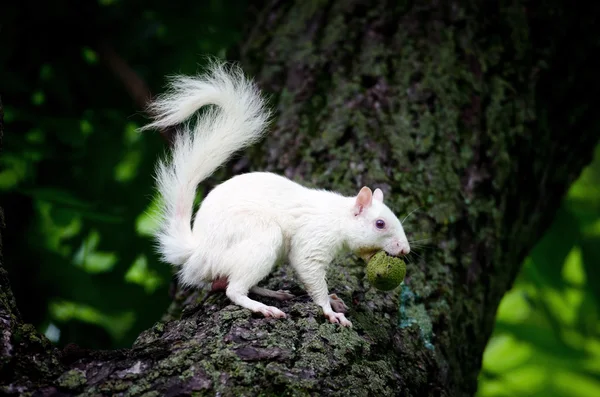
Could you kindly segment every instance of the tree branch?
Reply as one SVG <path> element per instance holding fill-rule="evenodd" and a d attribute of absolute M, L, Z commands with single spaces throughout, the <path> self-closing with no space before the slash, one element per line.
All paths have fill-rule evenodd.
<path fill-rule="evenodd" d="M 108 67 L 122 83 L 134 101 L 137 107 L 143 109 L 146 107 L 151 98 L 150 90 L 145 82 L 114 49 L 112 46 L 105 42 L 103 42 L 98 47 L 98 51 L 100 56 L 105 62 Z"/>
<path fill-rule="evenodd" d="M 146 109 L 152 97 L 151 92 L 147 84 L 139 75 L 114 49 L 110 44 L 103 42 L 98 47 L 98 51 L 100 56 L 104 61 L 107 66 L 123 84 L 126 89 L 134 101 L 137 107 L 141 109 Z M 160 131 L 164 139 L 171 145 L 174 128 L 168 128 Z"/>
<path fill-rule="evenodd" d="M 366 3 L 358 0 L 330 1 L 318 8 L 311 2 L 269 0 L 253 23 L 241 56 L 245 69 L 273 94 L 272 106 L 280 111 L 274 130 L 262 145 L 248 150 L 250 162 L 246 168 L 274 171 L 313 185 L 354 195 L 363 184 L 381 187 L 391 208 L 400 214 L 422 206 L 422 215 L 409 217 L 404 226 L 414 240 L 423 231 L 437 249 L 421 253 L 409 266 L 401 290 L 383 294 L 368 287 L 361 264 L 345 257 L 333 264 L 328 275 L 329 288 L 347 302 L 354 329 L 342 329 L 326 321 L 284 265 L 265 281 L 265 288 L 290 290 L 299 297 L 289 302 L 273 302 L 288 314 L 288 319 L 265 319 L 230 304 L 222 293 L 179 290 L 167 320 L 142 333 L 131 349 L 107 352 L 63 351 L 59 362 L 44 337 L 10 335 L 13 352 L 2 369 L 2 392 L 15 395 L 35 391 L 90 395 L 141 394 L 189 395 L 195 392 L 225 395 L 347 395 L 349 389 L 354 395 L 471 396 L 476 389 L 482 354 L 491 331 L 498 302 L 512 283 L 524 256 L 552 219 L 563 193 L 589 160 L 597 139 L 598 119 L 585 110 L 599 88 L 595 70 L 588 71 L 586 55 L 599 52 L 591 14 L 559 2 L 545 8 L 515 4 L 501 9 L 491 2 L 448 5 L 425 1 L 400 4 L 389 0 Z"/>

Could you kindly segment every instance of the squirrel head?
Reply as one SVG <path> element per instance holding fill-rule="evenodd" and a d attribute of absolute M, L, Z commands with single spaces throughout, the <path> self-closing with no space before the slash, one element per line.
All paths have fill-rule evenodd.
<path fill-rule="evenodd" d="M 348 246 L 367 262 L 376 252 L 382 250 L 393 256 L 401 257 L 410 253 L 410 247 L 400 220 L 396 216 L 383 202 L 383 193 L 379 188 L 373 192 L 365 185 L 354 199 L 353 209 L 353 218 L 348 235 Z"/>

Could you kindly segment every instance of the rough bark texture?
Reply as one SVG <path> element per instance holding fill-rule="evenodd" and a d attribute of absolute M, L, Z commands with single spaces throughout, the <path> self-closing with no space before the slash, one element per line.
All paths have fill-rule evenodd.
<path fill-rule="evenodd" d="M 511 284 L 523 258 L 551 220 L 563 193 L 588 161 L 597 138 L 597 122 L 587 110 L 598 84 L 593 71 L 586 71 L 586 54 L 598 51 L 592 28 L 594 10 L 580 10 L 580 17 L 561 3 L 486 5 L 439 2 L 324 0 L 320 1 L 266 1 L 252 17 L 247 39 L 239 55 L 243 66 L 270 93 L 279 116 L 268 139 L 212 179 L 220 180 L 232 172 L 260 169 L 276 171 L 307 184 L 355 194 L 362 185 L 382 188 L 389 206 L 401 215 L 420 208 L 405 224 L 410 240 L 430 239 L 409 266 L 405 283 L 400 289 L 386 294 L 370 289 L 364 278 L 363 265 L 348 256 L 331 265 L 329 287 L 347 303 L 354 329 L 344 329 L 326 322 L 285 266 L 263 283 L 268 287 L 289 289 L 301 296 L 279 305 L 289 316 L 284 320 L 263 319 L 229 304 L 224 295 L 180 290 L 164 319 L 141 335 L 130 350 L 94 352 L 71 347 L 59 352 L 29 326 L 22 325 L 4 273 L 0 273 L 1 390 L 8 394 L 156 395 L 187 395 L 195 391 L 212 395 L 342 395 L 465 396 L 474 394 L 482 353 L 491 331 L 498 302 Z"/>

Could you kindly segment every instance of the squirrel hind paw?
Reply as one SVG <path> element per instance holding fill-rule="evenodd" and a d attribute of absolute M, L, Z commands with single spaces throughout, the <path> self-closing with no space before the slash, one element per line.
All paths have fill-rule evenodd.
<path fill-rule="evenodd" d="M 276 292 L 276 296 L 274 296 L 276 299 L 281 300 L 283 301 L 288 300 L 295 298 L 295 295 L 291 294 L 290 291 L 286 290 L 279 290 L 277 291 Z"/>
<path fill-rule="evenodd" d="M 348 309 L 347 305 L 345 304 L 341 298 L 339 298 L 336 294 L 332 294 L 330 295 L 329 296 L 329 300 L 332 308 L 335 312 L 340 313 L 346 313 Z"/>
<path fill-rule="evenodd" d="M 264 306 L 259 309 L 259 313 L 260 311 L 265 317 L 282 318 L 286 318 L 286 314 L 284 312 L 277 308 L 272 306 Z"/>
<path fill-rule="evenodd" d="M 274 291 L 256 286 L 251 288 L 250 292 L 263 296 L 273 298 L 282 301 L 289 300 L 295 298 L 295 295 L 291 294 L 289 290 L 282 290 Z"/>

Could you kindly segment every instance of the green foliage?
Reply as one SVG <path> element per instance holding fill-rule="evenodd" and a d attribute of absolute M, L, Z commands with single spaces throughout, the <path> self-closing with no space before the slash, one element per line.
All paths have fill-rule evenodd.
<path fill-rule="evenodd" d="M 130 345 L 138 334 L 158 320 L 170 301 L 168 290 L 173 270 L 167 265 L 158 262 L 150 235 L 157 225 L 151 215 L 156 209 L 153 175 L 155 160 L 166 150 L 166 141 L 154 133 L 139 134 L 136 130 L 145 120 L 140 103 L 128 91 L 135 79 L 114 69 L 115 64 L 126 64 L 156 95 L 163 90 L 166 76 L 175 73 L 195 73 L 201 66 L 205 55 L 223 56 L 228 48 L 240 40 L 245 1 L 179 1 L 176 8 L 167 2 L 107 0 L 76 2 L 60 1 L 32 4 L 21 2 L 3 6 L 0 34 L 0 70 L 5 117 L 4 149 L 0 159 L 0 196 L 6 215 L 4 255 L 19 308 L 25 318 L 60 345 L 73 342 L 90 348 L 110 348 Z"/>
<path fill-rule="evenodd" d="M 504 297 L 498 309 L 495 331 L 485 351 L 478 395 L 480 397 L 528 396 L 572 396 L 591 397 L 600 395 L 600 330 L 599 311 L 600 277 L 596 271 L 600 258 L 600 146 L 598 146 L 593 161 L 571 187 L 552 225 L 527 258 L 514 286 Z"/>

